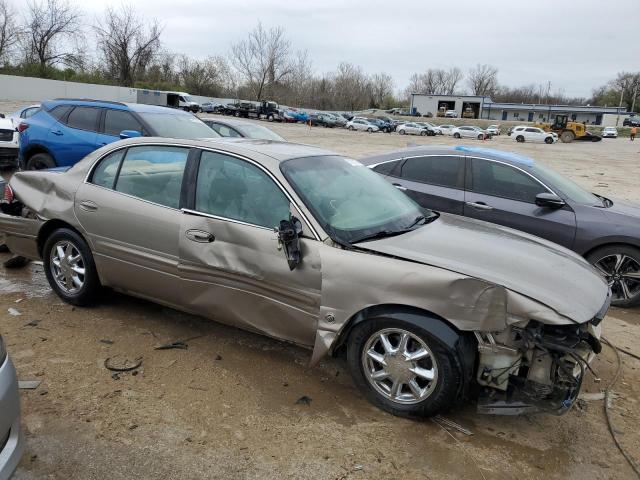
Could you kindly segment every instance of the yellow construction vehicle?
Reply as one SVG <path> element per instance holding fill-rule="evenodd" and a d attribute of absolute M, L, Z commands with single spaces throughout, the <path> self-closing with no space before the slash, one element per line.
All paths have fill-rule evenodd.
<path fill-rule="evenodd" d="M 548 132 L 554 132 L 558 134 L 560 140 L 564 143 L 570 143 L 575 140 L 589 141 L 596 142 L 602 140 L 602 137 L 589 133 L 585 124 L 567 120 L 569 116 L 562 114 L 555 115 L 555 120 L 553 124 L 547 123 L 537 123 L 534 125 Z"/>
<path fill-rule="evenodd" d="M 475 113 L 473 109 L 471 107 L 467 106 L 466 106 L 463 111 L 462 116 L 464 118 L 475 118 Z"/>
<path fill-rule="evenodd" d="M 446 106 L 440 106 L 438 109 L 436 116 L 439 117 L 445 117 L 445 115 L 447 108 Z"/>

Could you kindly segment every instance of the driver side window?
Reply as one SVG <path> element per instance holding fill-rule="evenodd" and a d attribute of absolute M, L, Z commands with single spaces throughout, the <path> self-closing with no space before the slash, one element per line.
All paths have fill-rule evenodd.
<path fill-rule="evenodd" d="M 273 228 L 279 225 L 280 221 L 289 218 L 290 203 L 284 193 L 265 172 L 249 162 L 233 157 L 215 152 L 203 151 L 200 160 L 196 185 L 195 207 L 197 211 L 262 227 Z"/>

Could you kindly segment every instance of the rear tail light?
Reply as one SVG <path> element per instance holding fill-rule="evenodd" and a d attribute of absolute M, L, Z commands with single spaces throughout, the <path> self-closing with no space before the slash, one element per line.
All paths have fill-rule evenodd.
<path fill-rule="evenodd" d="M 18 125 L 17 129 L 19 133 L 23 132 L 24 131 L 28 128 L 29 128 L 29 124 L 24 122 L 22 122 Z"/>
<path fill-rule="evenodd" d="M 9 204 L 13 202 L 15 198 L 15 197 L 14 193 L 12 189 L 9 185 L 5 185 L 4 192 L 4 201 Z"/>

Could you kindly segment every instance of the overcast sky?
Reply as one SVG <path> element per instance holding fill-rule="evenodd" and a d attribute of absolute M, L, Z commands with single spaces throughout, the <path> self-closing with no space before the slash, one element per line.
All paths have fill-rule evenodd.
<path fill-rule="evenodd" d="M 264 26 L 283 26 L 295 50 L 308 49 L 316 72 L 332 71 L 342 60 L 358 64 L 368 73 L 385 71 L 394 77 L 397 90 L 405 87 L 411 74 L 430 68 L 461 67 L 464 71 L 478 63 L 487 63 L 498 67 L 500 83 L 513 86 L 551 83 L 552 93 L 562 88 L 568 96 L 589 96 L 592 88 L 605 83 L 618 72 L 640 70 L 640 0 L 583 0 L 564 2 L 549 0 L 522 1 L 516 0 L 320 0 L 313 2 L 302 0 L 136 0 L 132 2 L 141 14 L 158 19 L 165 26 L 162 38 L 166 50 L 202 58 L 211 55 L 225 55 L 231 44 L 242 38 L 260 19 Z M 120 5 L 122 0 L 72 0 L 79 3 L 91 20 L 107 4 Z"/>

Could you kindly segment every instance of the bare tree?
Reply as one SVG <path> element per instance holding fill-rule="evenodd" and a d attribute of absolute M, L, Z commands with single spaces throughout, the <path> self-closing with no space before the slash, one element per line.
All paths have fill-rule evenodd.
<path fill-rule="evenodd" d="M 389 103 L 389 99 L 393 96 L 394 82 L 392 77 L 383 72 L 372 75 L 369 80 L 371 95 L 370 106 L 373 108 L 380 108 L 387 105 Z"/>
<path fill-rule="evenodd" d="M 414 91 L 406 93 L 418 93 L 438 95 L 449 95 L 457 93 L 457 88 L 463 77 L 462 71 L 458 67 L 454 67 L 448 70 L 438 69 L 427 69 L 423 74 L 412 74 L 410 88 Z"/>
<path fill-rule="evenodd" d="M 162 29 L 157 20 L 146 21 L 138 16 L 133 6 L 129 5 L 122 5 L 119 10 L 108 6 L 102 20 L 94 28 L 96 33 L 98 49 L 105 62 L 109 74 L 123 86 L 134 86 L 135 82 L 152 62 L 161 49 L 160 37 Z"/>
<path fill-rule="evenodd" d="M 485 96 L 489 96 L 494 94 L 498 85 L 497 78 L 498 70 L 494 66 L 483 64 L 484 65 L 478 64 L 474 68 L 470 69 L 467 79 L 467 83 L 471 91 L 471 95 Z"/>
<path fill-rule="evenodd" d="M 364 108 L 367 106 L 369 98 L 369 83 L 368 79 L 360 67 L 349 63 L 344 62 L 339 65 L 333 77 L 333 96 L 336 108 L 348 110 L 352 111 Z"/>
<path fill-rule="evenodd" d="M 267 30 L 263 28 L 263 24 L 259 23 L 249 34 L 247 38 L 233 45 L 231 49 L 231 61 L 251 90 L 256 100 L 261 100 L 264 95 L 270 93 L 271 88 L 284 81 L 291 72 L 290 41 L 285 37 L 284 30 L 280 27 L 274 27 Z"/>
<path fill-rule="evenodd" d="M 457 93 L 457 89 L 458 85 L 463 79 L 463 74 L 461 70 L 457 67 L 453 67 L 445 72 L 442 79 L 442 83 L 443 93 L 448 95 L 452 95 Z"/>
<path fill-rule="evenodd" d="M 178 62 L 178 73 L 181 84 L 185 90 L 192 94 L 217 97 L 222 95 L 228 91 L 231 85 L 229 69 L 225 59 L 221 57 L 210 57 L 202 61 L 192 59 L 186 56 L 182 56 Z"/>
<path fill-rule="evenodd" d="M 80 20 L 81 16 L 79 10 L 65 0 L 45 0 L 37 1 L 33 0 L 27 6 L 24 41 L 25 59 L 31 63 L 38 63 L 43 76 L 46 72 L 47 67 L 57 64 L 72 66 L 78 63 L 78 55 L 71 46 L 80 30 Z"/>
<path fill-rule="evenodd" d="M 19 28 L 16 22 L 14 10 L 8 5 L 7 0 L 0 0 L 0 61 L 6 60 L 11 53 L 19 38 Z"/>

